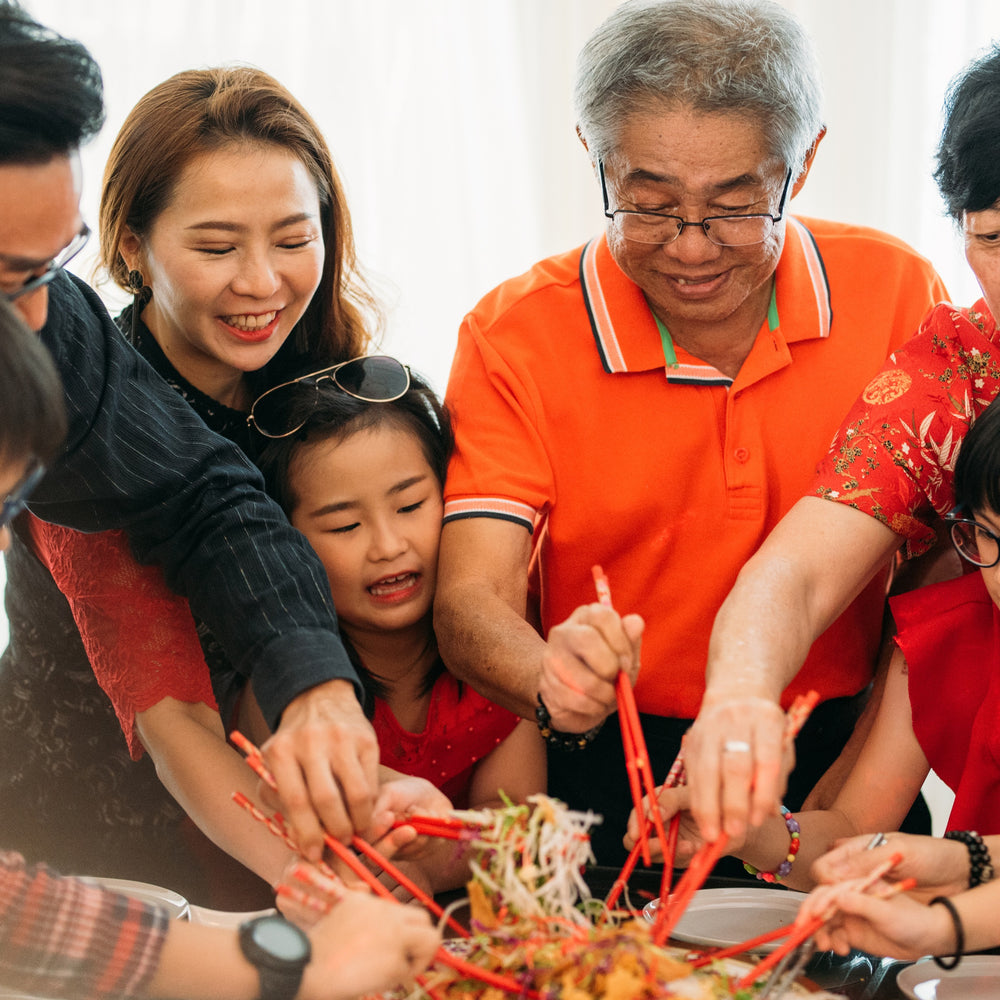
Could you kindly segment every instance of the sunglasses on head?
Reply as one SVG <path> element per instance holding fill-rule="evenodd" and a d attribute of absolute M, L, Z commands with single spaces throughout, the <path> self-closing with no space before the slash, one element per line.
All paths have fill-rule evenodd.
<path fill-rule="evenodd" d="M 292 419 L 291 413 L 301 414 L 307 411 L 302 405 L 303 393 L 312 389 L 318 399 L 318 387 L 324 382 L 330 382 L 347 395 L 368 402 L 391 402 L 403 396 L 410 387 L 410 373 L 407 367 L 394 358 L 382 354 L 355 358 L 302 376 L 269 389 L 255 400 L 247 418 L 247 423 L 268 438 L 283 438 L 295 433 L 305 424 L 307 417 Z"/>

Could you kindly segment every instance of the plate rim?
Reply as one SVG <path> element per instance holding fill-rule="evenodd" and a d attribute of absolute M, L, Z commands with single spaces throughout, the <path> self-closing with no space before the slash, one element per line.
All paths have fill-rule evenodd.
<path fill-rule="evenodd" d="M 112 877 L 87 875 L 78 877 L 84 881 L 124 895 L 130 895 L 129 890 L 143 892 L 146 897 L 155 897 L 148 900 L 178 911 L 175 917 L 186 919 L 189 913 L 190 905 L 189 900 L 175 890 L 152 883 L 135 880 Z"/>
<path fill-rule="evenodd" d="M 702 889 L 694 893 L 688 906 L 688 910 L 698 902 L 706 903 L 714 900 L 719 903 L 734 902 L 741 898 L 747 903 L 756 905 L 760 903 L 760 897 L 765 895 L 774 898 L 781 896 L 788 898 L 797 897 L 799 906 L 808 894 L 799 890 L 749 885 L 745 887 L 722 887 Z M 683 916 L 671 934 L 671 939 L 686 944 L 704 947 L 726 947 L 740 942 L 718 939 L 709 939 L 689 933 L 685 934 L 682 929 Z M 649 911 L 658 904 L 658 900 L 654 900 L 643 907 L 642 912 L 646 920 L 653 920 Z M 775 948 L 777 944 L 768 944 L 758 949 L 758 953 L 765 953 Z"/>
<path fill-rule="evenodd" d="M 1000 972 L 1000 955 L 964 955 L 959 966 L 951 970 L 940 969 L 931 956 L 925 956 L 908 965 L 897 974 L 896 981 L 898 987 L 911 1000 L 919 1000 L 912 987 L 933 979 L 960 979 L 978 966 L 984 966 Z M 923 975 L 929 966 L 933 971 L 933 975 Z"/>

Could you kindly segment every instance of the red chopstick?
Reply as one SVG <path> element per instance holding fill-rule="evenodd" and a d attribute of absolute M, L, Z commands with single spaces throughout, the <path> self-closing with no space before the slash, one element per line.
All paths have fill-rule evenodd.
<path fill-rule="evenodd" d="M 246 762 L 251 767 L 261 780 L 273 790 L 277 790 L 275 779 L 264 763 L 260 750 L 246 737 L 239 730 L 233 730 L 230 735 L 231 742 L 246 755 Z"/>
<path fill-rule="evenodd" d="M 674 893 L 670 896 L 665 907 L 662 900 L 658 908 L 654 925 L 654 942 L 658 945 L 662 945 L 681 918 L 695 892 L 700 888 L 723 852 L 728 842 L 728 836 L 723 832 L 716 841 L 704 845 L 696 852 L 679 882 Z"/>
<path fill-rule="evenodd" d="M 446 915 L 442 907 L 429 895 L 421 888 L 404 874 L 400 869 L 381 854 L 378 850 L 358 836 L 353 836 L 352 841 L 353 847 L 378 865 L 400 885 L 408 891 L 431 912 L 438 918 L 444 918 L 449 927 L 462 937 L 469 937 L 469 932 L 450 916 Z"/>
<path fill-rule="evenodd" d="M 615 881 L 605 901 L 605 905 L 609 911 L 614 909 L 620 896 L 633 872 L 641 852 L 641 843 L 637 840 L 622 869 Z"/>
<path fill-rule="evenodd" d="M 472 978 L 497 987 L 509 993 L 526 997 L 530 1000 L 541 1000 L 540 994 L 536 991 L 529 989 L 523 984 L 512 977 L 501 975 L 482 968 L 447 951 L 440 947 L 435 955 L 435 960 L 454 969 L 467 978 Z"/>
<path fill-rule="evenodd" d="M 393 829 L 409 826 L 414 828 L 419 834 L 447 839 L 459 840 L 479 834 L 482 830 L 482 824 L 452 817 L 414 815 L 395 820 L 392 825 Z"/>
<path fill-rule="evenodd" d="M 656 788 L 648 752 L 630 679 L 626 671 L 620 670 L 616 678 L 616 690 L 619 712 L 619 719 L 633 800 L 639 824 L 639 840 L 644 862 L 648 867 L 651 863 L 648 832 L 649 818 L 643 804 L 643 792 L 648 798 L 653 824 L 661 846 L 666 844 L 666 835 L 656 801 Z M 610 588 L 603 570 L 599 565 L 594 565 L 592 572 L 599 600 L 602 605 L 612 608 Z"/>

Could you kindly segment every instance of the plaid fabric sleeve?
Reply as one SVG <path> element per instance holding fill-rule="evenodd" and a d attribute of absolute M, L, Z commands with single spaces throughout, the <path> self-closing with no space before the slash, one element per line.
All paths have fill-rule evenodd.
<path fill-rule="evenodd" d="M 164 910 L 73 878 L 60 878 L 43 866 L 28 868 L 19 854 L 0 852 L 0 984 L 18 991 L 52 997 L 81 998 L 130 997 L 142 992 L 158 965 L 169 917 Z"/>

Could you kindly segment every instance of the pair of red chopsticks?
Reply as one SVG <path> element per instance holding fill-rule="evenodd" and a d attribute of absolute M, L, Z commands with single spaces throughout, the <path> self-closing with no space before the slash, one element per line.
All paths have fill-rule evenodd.
<path fill-rule="evenodd" d="M 394 821 L 391 828 L 412 827 L 418 834 L 445 839 L 458 840 L 465 840 L 475 836 L 481 832 L 482 824 L 455 817 L 446 817 L 427 815 L 411 815 Z"/>
<path fill-rule="evenodd" d="M 631 793 L 639 824 L 639 834 L 637 843 L 645 865 L 652 865 L 649 844 L 649 815 L 643 807 L 643 797 L 647 796 L 651 804 L 655 806 L 656 788 L 646 744 L 640 721 L 631 681 L 626 671 L 620 670 L 616 678 L 616 692 L 620 726 Z M 593 566 L 592 571 L 599 602 L 609 608 L 613 606 L 608 582 L 601 566 Z M 666 844 L 666 835 L 658 809 L 652 808 L 652 821 L 661 844 Z"/>

